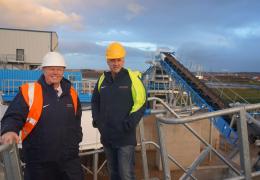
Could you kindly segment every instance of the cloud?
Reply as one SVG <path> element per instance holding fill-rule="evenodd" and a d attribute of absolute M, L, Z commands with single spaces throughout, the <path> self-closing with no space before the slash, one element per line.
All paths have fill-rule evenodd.
<path fill-rule="evenodd" d="M 23 28 L 44 29 L 54 27 L 64 26 L 68 26 L 74 29 L 81 29 L 82 27 L 81 23 L 82 17 L 77 14 L 73 12 L 68 13 L 61 9 L 54 8 L 60 4 L 57 0 L 52 3 L 44 3 L 49 5 L 50 6 L 43 5 L 40 1 L 28 0 L 22 0 L 24 1 L 16 0 L 0 0 L 0 11 L 2 15 L 0 18 L 1 24 L 4 25 L 14 27 Z M 48 7 L 53 5 L 54 7 Z"/>
<path fill-rule="evenodd" d="M 163 50 L 176 51 L 176 55 L 181 56 L 180 60 L 189 61 L 205 65 L 209 69 L 249 70 L 250 71 L 259 69 L 260 65 L 259 54 L 258 50 L 260 45 L 260 30 L 259 17 L 260 1 L 256 0 L 244 1 L 240 0 L 234 1 L 216 1 L 200 0 L 196 1 L 188 0 L 179 1 L 165 0 L 162 3 L 157 0 L 142 1 L 136 0 L 27 0 L 0 0 L 0 27 L 28 28 L 53 30 L 57 32 L 59 37 L 59 49 L 70 57 L 75 56 L 78 62 L 81 59 L 89 59 L 89 67 L 91 63 L 99 63 L 98 59 L 103 63 L 106 46 L 112 41 L 121 41 L 126 48 L 128 62 L 139 67 L 143 66 L 144 59 L 151 59 L 153 52 L 157 49 Z M 66 27 L 75 28 L 82 28 L 86 23 L 88 28 L 76 33 L 71 31 L 67 31 Z"/>
<path fill-rule="evenodd" d="M 157 49 L 157 45 L 153 43 L 145 42 L 123 42 L 121 43 L 127 47 L 135 48 L 143 51 L 155 51 Z"/>
<path fill-rule="evenodd" d="M 238 36 L 238 37 L 245 38 L 250 38 L 256 36 L 260 37 L 260 25 L 258 24 L 252 24 L 254 25 L 250 25 L 236 28 L 233 29 L 234 34 Z"/>
<path fill-rule="evenodd" d="M 82 54 L 89 55 L 97 55 L 103 58 L 102 59 L 106 58 L 105 57 L 105 53 L 107 46 L 112 41 L 100 41 L 96 42 L 76 41 L 61 41 L 60 44 L 60 49 L 62 53 L 74 55 Z M 126 49 L 128 55 L 134 57 L 145 57 L 145 56 L 149 55 L 156 50 L 157 46 L 151 43 L 133 42 L 121 42 Z"/>
<path fill-rule="evenodd" d="M 106 48 L 110 41 L 95 42 L 71 41 L 61 41 L 60 45 L 60 51 L 65 55 L 67 64 L 68 64 L 68 68 L 73 68 L 80 69 L 84 68 L 101 69 L 106 69 L 107 65 L 105 62 L 105 54 Z M 134 69 L 138 69 L 143 70 L 145 69 L 145 61 L 152 58 L 154 54 L 150 51 L 145 51 L 140 49 L 147 47 L 153 47 L 153 45 L 148 43 L 147 44 L 132 42 L 133 43 L 121 42 L 125 47 L 127 52 L 126 59 L 126 67 Z"/>
<path fill-rule="evenodd" d="M 143 51 L 156 51 L 157 49 L 157 45 L 153 43 L 145 42 L 121 42 L 123 41 L 120 42 L 123 46 L 136 49 Z M 112 42 L 113 41 L 99 41 L 101 42 L 97 42 L 97 44 L 102 46 L 106 46 Z"/>
<path fill-rule="evenodd" d="M 179 61 L 187 67 L 192 63 L 198 65 L 202 65 L 204 70 L 209 71 L 218 71 L 223 69 L 227 69 L 230 71 L 253 71 L 258 72 L 260 64 L 258 52 L 258 49 L 254 48 L 260 46 L 260 36 L 253 41 L 250 39 L 234 39 L 234 46 L 229 47 L 223 46 L 208 45 L 196 42 L 190 42 L 182 44 L 177 50 L 176 55 Z"/>
<path fill-rule="evenodd" d="M 94 54 L 75 53 L 68 53 L 63 56 L 65 56 L 65 60 L 67 64 L 69 69 L 95 69 L 104 70 L 108 68 L 105 60 L 103 57 L 97 54 L 92 55 Z"/>
<path fill-rule="evenodd" d="M 98 35 L 105 36 L 128 36 L 132 33 L 130 32 L 125 30 L 121 30 L 111 29 L 106 32 L 98 32 Z"/>
<path fill-rule="evenodd" d="M 128 13 L 126 17 L 129 21 L 130 20 L 139 15 L 145 10 L 145 8 L 139 4 L 134 2 L 130 3 L 127 5 Z"/>
<path fill-rule="evenodd" d="M 92 42 L 78 41 L 61 41 L 60 46 L 60 48 L 63 53 L 70 54 L 86 54 L 93 55 L 98 54 L 104 57 L 106 47 Z"/>

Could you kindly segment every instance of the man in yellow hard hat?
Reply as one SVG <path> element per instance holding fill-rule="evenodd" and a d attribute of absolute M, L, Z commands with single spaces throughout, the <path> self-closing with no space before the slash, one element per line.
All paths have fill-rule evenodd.
<path fill-rule="evenodd" d="M 93 126 L 99 129 L 101 136 L 101 142 L 103 145 L 107 160 L 110 179 L 113 180 L 135 180 L 135 175 L 134 171 L 135 159 L 136 133 L 136 127 L 144 113 L 146 101 L 146 94 L 145 89 L 139 77 L 140 74 L 124 68 L 126 52 L 123 46 L 117 42 L 113 42 L 107 47 L 106 54 L 107 63 L 109 68 L 109 71 L 103 73 L 96 84 L 92 98 L 92 108 Z"/>

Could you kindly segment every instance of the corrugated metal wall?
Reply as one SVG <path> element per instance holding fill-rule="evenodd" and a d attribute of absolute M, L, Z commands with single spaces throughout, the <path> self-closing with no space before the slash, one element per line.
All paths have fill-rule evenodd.
<path fill-rule="evenodd" d="M 12 79 L 29 80 L 37 80 L 40 76 L 42 73 L 42 71 L 40 70 L 16 70 L 0 69 L 0 80 L 7 79 Z M 82 76 L 80 71 L 75 71 L 71 72 L 69 71 L 65 71 L 64 76 L 65 77 L 71 80 L 80 81 L 82 80 Z M 73 76 L 73 80 L 72 78 Z"/>

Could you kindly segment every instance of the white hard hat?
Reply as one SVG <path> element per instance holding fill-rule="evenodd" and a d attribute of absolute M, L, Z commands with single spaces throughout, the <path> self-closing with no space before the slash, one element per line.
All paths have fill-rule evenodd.
<path fill-rule="evenodd" d="M 63 57 L 60 53 L 56 52 L 48 52 L 43 58 L 41 67 L 54 66 L 66 67 L 66 65 L 65 61 Z"/>

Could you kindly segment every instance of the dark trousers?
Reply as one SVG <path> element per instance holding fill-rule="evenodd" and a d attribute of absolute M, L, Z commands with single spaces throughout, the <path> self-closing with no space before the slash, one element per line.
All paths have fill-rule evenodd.
<path fill-rule="evenodd" d="M 135 180 L 135 168 L 134 170 L 135 164 L 135 146 L 131 145 L 127 145 L 129 146 L 115 147 L 110 147 L 104 146 L 104 151 L 106 156 L 110 180 Z"/>
<path fill-rule="evenodd" d="M 54 162 L 33 163 L 27 163 L 25 169 L 25 174 L 24 179 L 27 180 L 83 180 L 83 171 L 80 162 L 79 158 L 75 159 L 60 163 Z"/>

